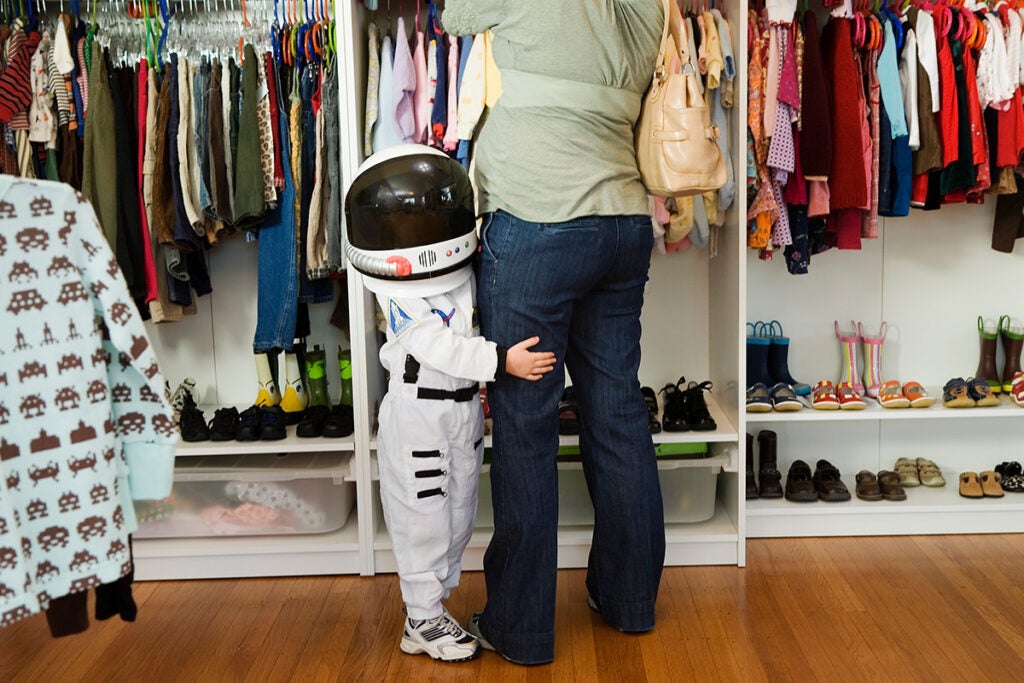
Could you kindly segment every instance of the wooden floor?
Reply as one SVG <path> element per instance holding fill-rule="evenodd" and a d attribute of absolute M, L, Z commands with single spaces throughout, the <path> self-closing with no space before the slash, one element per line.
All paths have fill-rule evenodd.
<path fill-rule="evenodd" d="M 1024 673 L 1024 535 L 972 536 L 756 540 L 747 543 L 748 567 L 666 568 L 658 604 L 658 626 L 649 634 L 628 636 L 606 626 L 586 605 L 582 570 L 563 570 L 559 576 L 556 662 L 542 667 L 518 667 L 489 652 L 465 664 L 438 664 L 422 656 L 405 656 L 397 648 L 403 614 L 395 576 L 297 578 L 145 583 L 135 585 L 140 614 L 137 623 L 97 622 L 83 635 L 51 640 L 42 614 L 0 631 L 0 681 L 273 681 L 490 680 L 512 681 L 909 680 L 1020 681 Z M 485 599 L 482 574 L 471 572 L 448 604 L 454 615 L 464 619 Z"/>

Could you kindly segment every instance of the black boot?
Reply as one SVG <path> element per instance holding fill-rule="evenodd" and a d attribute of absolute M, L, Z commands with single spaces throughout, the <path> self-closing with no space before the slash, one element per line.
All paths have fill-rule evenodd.
<path fill-rule="evenodd" d="M 770 430 L 763 430 L 758 433 L 759 472 L 758 470 L 759 493 L 761 498 L 779 498 L 783 496 L 783 490 L 781 484 L 781 475 L 777 466 L 777 436 L 775 432 Z"/>
<path fill-rule="evenodd" d="M 753 435 L 748 433 L 746 436 L 746 500 L 755 499 L 759 497 L 754 471 Z"/>
<path fill-rule="evenodd" d="M 748 336 L 746 340 L 746 388 L 761 383 L 770 386 L 774 384 L 768 370 L 768 355 L 771 345 L 770 341 L 767 337 Z"/>

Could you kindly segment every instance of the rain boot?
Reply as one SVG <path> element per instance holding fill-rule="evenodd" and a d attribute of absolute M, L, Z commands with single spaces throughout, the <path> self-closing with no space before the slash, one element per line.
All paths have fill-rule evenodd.
<path fill-rule="evenodd" d="M 294 352 L 285 352 L 285 390 L 280 405 L 284 413 L 286 425 L 294 425 L 302 421 L 309 400 L 302 374 L 299 368 L 298 355 Z"/>
<path fill-rule="evenodd" d="M 757 484 L 755 479 L 754 466 L 754 457 L 753 446 L 754 440 L 753 435 L 746 433 L 746 500 L 755 499 L 759 497 Z"/>
<path fill-rule="evenodd" d="M 884 383 L 880 372 L 881 352 L 883 343 L 887 334 L 887 323 L 882 321 L 877 338 L 865 335 L 863 323 L 857 323 L 856 327 L 863 351 L 864 361 L 864 370 L 863 381 L 868 396 L 877 399 L 881 387 Z"/>
<path fill-rule="evenodd" d="M 316 344 L 312 351 L 307 351 L 305 355 L 305 364 L 309 395 L 309 405 L 330 407 L 330 400 L 327 377 L 325 372 L 326 360 L 323 348 Z"/>
<path fill-rule="evenodd" d="M 1015 374 L 1021 371 L 1021 351 L 1024 344 L 1024 325 L 1013 325 L 1009 315 L 1000 316 L 998 327 L 1004 353 L 1004 362 L 1002 374 L 1002 390 L 1007 393 L 1012 393 L 1012 381 Z"/>
<path fill-rule="evenodd" d="M 281 403 L 281 395 L 270 367 L 269 356 L 265 353 L 255 353 L 254 357 L 259 387 L 257 397 L 254 403 L 258 406 L 272 406 Z"/>
<path fill-rule="evenodd" d="M 790 347 L 790 339 L 784 335 L 781 323 L 777 321 L 771 321 L 769 336 L 770 344 L 767 356 L 767 366 L 771 381 L 770 387 L 780 382 L 790 385 L 796 395 L 801 396 L 809 395 L 811 391 L 810 385 L 799 382 L 791 376 L 788 366 L 788 351 Z"/>
<path fill-rule="evenodd" d="M 861 381 L 858 365 L 857 345 L 858 339 L 856 324 L 851 321 L 853 332 L 845 336 L 840 330 L 838 321 L 834 321 L 835 334 L 840 343 L 841 361 L 841 373 L 836 386 L 844 383 L 851 384 L 859 394 L 863 394 L 864 386 Z"/>
<path fill-rule="evenodd" d="M 781 483 L 781 475 L 777 466 L 777 434 L 770 430 L 761 430 L 757 437 L 758 445 L 759 465 L 758 472 L 759 494 L 761 498 L 780 498 L 784 495 Z"/>
<path fill-rule="evenodd" d="M 746 367 L 746 387 L 748 388 L 759 382 L 770 387 L 773 383 L 768 368 L 768 356 L 771 344 L 771 340 L 764 333 L 765 323 L 759 322 L 746 324 L 753 329 L 753 334 L 747 336 L 746 347 L 747 362 Z"/>
<path fill-rule="evenodd" d="M 978 320 L 978 328 L 980 340 L 980 358 L 975 377 L 985 380 L 994 394 L 998 394 L 1003 390 L 1001 381 L 997 370 L 996 361 L 997 341 L 999 334 L 997 323 L 990 320 L 985 320 L 979 315 Z"/>
<path fill-rule="evenodd" d="M 338 358 L 341 389 L 341 398 L 338 404 L 332 407 L 324 426 L 323 437 L 338 438 L 352 435 L 354 428 L 352 381 L 351 350 L 343 349 L 339 346 L 338 351 Z"/>

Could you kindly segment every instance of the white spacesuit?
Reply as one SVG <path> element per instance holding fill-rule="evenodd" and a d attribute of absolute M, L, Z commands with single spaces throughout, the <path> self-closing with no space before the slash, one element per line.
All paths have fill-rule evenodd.
<path fill-rule="evenodd" d="M 364 285 L 375 293 L 386 321 L 386 342 L 380 350 L 380 361 L 389 374 L 389 387 L 379 409 L 377 447 L 382 505 L 395 556 L 408 619 L 401 647 L 408 653 L 425 652 L 438 659 L 465 659 L 476 655 L 477 643 L 452 620 L 441 602 L 459 582 L 462 554 L 474 528 L 480 467 L 483 451 L 483 415 L 478 393 L 479 382 L 492 380 L 504 365 L 504 350 L 478 336 L 474 305 L 475 282 L 470 261 L 477 248 L 472 188 L 464 169 L 439 151 L 420 145 L 401 145 L 370 157 L 359 170 L 346 199 L 349 262 L 364 275 Z"/>

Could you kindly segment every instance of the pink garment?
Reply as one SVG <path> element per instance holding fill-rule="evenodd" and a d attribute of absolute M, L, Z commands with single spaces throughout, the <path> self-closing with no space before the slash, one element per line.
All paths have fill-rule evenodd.
<path fill-rule="evenodd" d="M 415 142 L 416 126 L 416 118 L 414 110 L 415 102 L 416 77 L 415 68 L 403 17 L 399 17 L 397 21 L 392 79 L 392 88 L 396 128 L 401 141 L 405 143 Z"/>
<path fill-rule="evenodd" d="M 447 65 L 448 72 L 447 115 L 448 119 L 443 140 L 443 150 L 448 153 L 457 149 L 459 143 L 457 121 L 457 108 L 458 102 L 457 91 L 459 66 L 458 39 L 450 35 Z"/>
<path fill-rule="evenodd" d="M 683 239 L 677 242 L 670 243 L 666 242 L 665 249 L 667 253 L 680 252 L 686 252 L 692 245 L 689 235 Z"/>
<path fill-rule="evenodd" d="M 827 216 L 830 212 L 830 197 L 828 181 L 824 180 L 811 180 L 808 184 L 809 188 L 808 205 L 808 218 Z"/>
<path fill-rule="evenodd" d="M 151 242 L 143 192 L 143 175 L 147 130 L 148 93 L 147 88 L 148 67 L 146 59 L 141 59 L 137 77 L 137 94 L 138 98 L 137 117 L 138 133 L 137 165 L 138 199 L 143 247 L 146 290 L 146 296 L 145 303 L 149 303 L 158 299 L 157 275 L 153 250 Z"/>
<path fill-rule="evenodd" d="M 416 45 L 413 54 L 413 62 L 415 74 L 414 109 L 415 122 L 414 141 L 423 145 L 427 140 L 431 114 L 430 95 L 426 60 L 425 37 L 417 18 Z"/>

